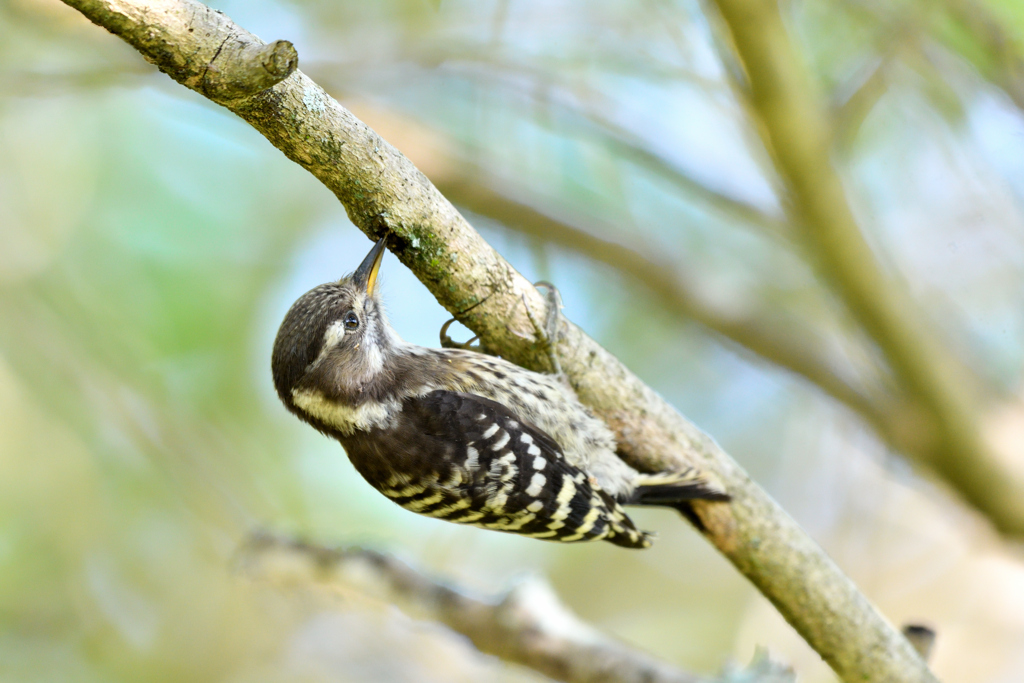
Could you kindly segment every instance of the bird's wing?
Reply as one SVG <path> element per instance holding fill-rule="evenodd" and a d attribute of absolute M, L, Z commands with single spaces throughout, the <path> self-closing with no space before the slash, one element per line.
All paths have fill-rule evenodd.
<path fill-rule="evenodd" d="M 604 539 L 626 547 L 650 546 L 649 534 L 639 531 L 617 502 L 583 471 L 567 462 L 558 444 L 540 429 L 516 416 L 508 407 L 477 395 L 440 390 L 404 400 L 397 427 L 367 435 L 364 446 L 345 444 L 353 463 L 379 491 L 406 509 L 435 518 L 543 539 L 566 542 Z M 374 454 L 364 452 L 372 440 Z M 366 462 L 367 455 L 379 460 Z"/>

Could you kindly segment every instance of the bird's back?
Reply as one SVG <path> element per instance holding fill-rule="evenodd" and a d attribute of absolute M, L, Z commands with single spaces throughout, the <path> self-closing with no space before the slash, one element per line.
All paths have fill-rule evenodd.
<path fill-rule="evenodd" d="M 605 491 L 614 496 L 629 496 L 637 473 L 616 455 L 614 436 L 605 424 L 580 403 L 571 390 L 560 378 L 527 370 L 498 357 L 461 349 L 430 349 L 409 345 L 409 354 L 418 366 L 436 367 L 436 375 L 426 386 L 477 395 L 504 405 L 513 414 L 536 427 L 558 444 L 569 463 L 590 473 Z"/>

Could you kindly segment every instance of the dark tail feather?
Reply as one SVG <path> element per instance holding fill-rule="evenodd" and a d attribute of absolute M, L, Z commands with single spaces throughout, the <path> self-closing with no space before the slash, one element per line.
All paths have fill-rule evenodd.
<path fill-rule="evenodd" d="M 641 485 L 636 488 L 630 501 L 625 504 L 640 505 L 664 505 L 671 506 L 682 501 L 695 500 L 728 501 L 732 499 L 730 495 L 702 479 L 673 484 Z"/>
<path fill-rule="evenodd" d="M 665 507 L 670 507 L 675 509 L 699 531 L 702 533 L 706 531 L 706 528 L 703 522 L 688 502 L 681 502 L 680 503 L 663 505 Z"/>
<path fill-rule="evenodd" d="M 706 529 L 688 501 L 703 500 L 726 502 L 731 500 L 731 496 L 720 488 L 701 478 L 692 478 L 672 483 L 641 485 L 636 488 L 629 500 L 623 503 L 629 505 L 654 506 L 668 507 L 675 509 L 702 532 Z"/>

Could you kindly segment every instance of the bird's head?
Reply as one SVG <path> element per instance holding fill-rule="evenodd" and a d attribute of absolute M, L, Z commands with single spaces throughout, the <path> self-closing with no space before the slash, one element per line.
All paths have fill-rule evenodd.
<path fill-rule="evenodd" d="M 384 252 L 385 238 L 380 238 L 354 273 L 338 281 L 321 285 L 307 292 L 292 305 L 278 331 L 272 354 L 272 370 L 275 387 L 281 399 L 292 410 L 296 409 L 293 399 L 296 391 L 314 392 L 328 399 L 344 403 L 357 401 L 385 370 L 387 357 L 396 339 L 380 305 L 376 289 L 378 271 Z"/>

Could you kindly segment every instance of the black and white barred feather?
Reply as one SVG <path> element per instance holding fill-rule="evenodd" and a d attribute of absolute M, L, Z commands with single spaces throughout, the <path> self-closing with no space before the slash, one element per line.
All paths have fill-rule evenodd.
<path fill-rule="evenodd" d="M 619 504 L 583 471 L 567 462 L 557 443 L 535 427 L 513 414 L 507 407 L 483 397 L 453 391 L 438 390 L 405 399 L 394 427 L 361 431 L 340 439 L 357 470 L 384 495 L 408 510 L 439 519 L 542 539 L 567 542 L 605 539 L 624 547 L 645 547 L 650 544 L 649 536 L 636 528 Z"/>

